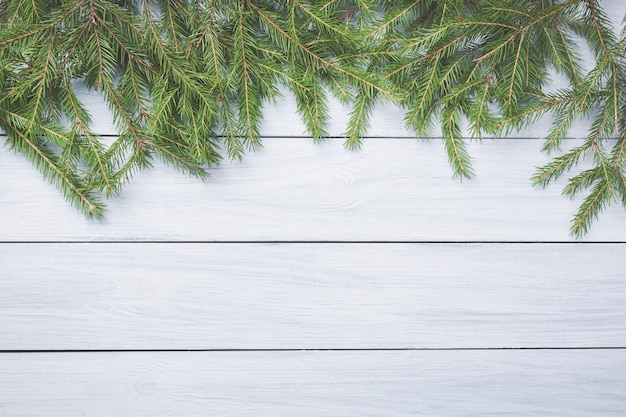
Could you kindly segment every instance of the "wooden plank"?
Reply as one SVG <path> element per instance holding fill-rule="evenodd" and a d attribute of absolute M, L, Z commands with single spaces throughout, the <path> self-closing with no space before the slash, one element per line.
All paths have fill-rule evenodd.
<path fill-rule="evenodd" d="M 2 319 L 0 350 L 83 349 L 236 349 L 399 348 L 612 347 L 626 346 L 626 291 L 624 245 L 518 244 L 255 244 L 3 244 L 1 249 L 0 312 Z"/>
<path fill-rule="evenodd" d="M 265 102 L 263 110 L 263 119 L 260 129 L 261 137 L 278 137 L 282 136 L 297 137 L 311 137 L 297 112 L 297 107 L 295 96 L 285 89 L 280 89 L 282 97 L 277 98 L 275 103 Z M 377 103 L 371 115 L 366 136 L 372 138 L 394 137 L 415 138 L 415 133 L 405 127 L 404 115 L 406 111 L 399 106 L 389 103 Z M 93 131 L 103 135 L 118 135 L 112 115 L 104 99 L 98 92 L 87 90 L 82 82 L 76 81 L 75 86 L 77 95 L 90 113 L 94 115 L 92 127 Z M 326 131 L 329 137 L 345 137 L 351 107 L 331 97 L 328 103 L 330 117 L 326 126 Z M 522 130 L 509 132 L 508 138 L 544 138 L 552 120 L 552 116 L 545 116 Z M 590 118 L 575 121 L 568 135 L 569 138 L 584 137 L 586 131 L 590 126 Z M 554 91 L 568 87 L 567 79 L 563 76 L 553 73 L 554 80 L 549 88 Z M 471 137 L 471 131 L 468 125 L 462 125 L 461 131 L 464 136 Z M 442 132 L 434 128 L 432 134 L 439 137 Z M 486 133 L 485 138 L 494 137 Z"/>
<path fill-rule="evenodd" d="M 67 417 L 115 415 L 129 417 L 181 416 L 191 417 L 249 415 L 260 416 L 437 416 L 458 417 L 493 416 L 526 416 L 559 417 L 566 416 L 621 417 L 626 414 L 626 354 L 625 350 L 607 351 L 538 351 L 316 352 L 179 352 L 29 354 L 0 354 L 0 413 L 13 417 Z"/>
<path fill-rule="evenodd" d="M 280 89 L 282 97 L 277 97 L 275 103 L 265 102 L 263 110 L 263 119 L 260 129 L 260 136 L 265 137 L 278 137 L 282 136 L 297 137 L 311 137 L 297 112 L 297 107 L 295 96 L 287 90 Z M 388 137 L 409 138 L 415 138 L 415 133 L 406 128 L 404 118 L 405 110 L 398 106 L 391 103 L 377 103 L 369 119 L 369 127 L 365 135 L 370 138 L 384 138 Z M 78 80 L 73 83 L 77 97 L 84 105 L 86 109 L 92 116 L 92 131 L 105 136 L 114 136 L 119 133 L 115 126 L 113 116 L 104 98 L 99 92 L 87 89 L 82 81 Z M 350 106 L 342 104 L 339 100 L 331 97 L 328 103 L 330 118 L 327 123 L 326 130 L 329 137 L 344 137 L 351 110 Z M 514 138 L 544 138 L 552 120 L 551 116 L 545 116 L 523 130 L 510 132 L 507 137 Z M 573 124 L 568 137 L 572 138 L 585 137 L 586 131 L 590 126 L 590 118 L 578 120 Z M 554 79 L 549 90 L 556 90 L 568 87 L 568 82 L 566 78 L 558 74 L 552 74 Z M 468 125 L 463 125 L 461 131 L 464 136 L 471 137 L 471 131 Z M 433 136 L 441 136 L 441 131 L 433 129 Z M 484 138 L 489 138 L 494 136 L 486 134 Z"/>
<path fill-rule="evenodd" d="M 106 218 L 101 221 L 86 221 L 80 213 L 68 205 L 57 190 L 44 182 L 34 168 L 20 156 L 0 151 L 0 241 L 166 240 L 257 241 L 329 240 L 405 241 L 569 241 L 569 223 L 581 200 L 570 200 L 560 195 L 562 184 L 543 189 L 533 188 L 529 180 L 538 165 L 549 160 L 540 153 L 541 140 L 512 140 L 471 142 L 470 149 L 475 158 L 477 177 L 463 183 L 452 179 L 444 149 L 438 141 L 422 142 L 405 139 L 369 139 L 360 153 L 344 150 L 341 139 L 317 145 L 307 139 L 275 138 L 266 140 L 266 147 L 238 164 L 227 164 L 213 171 L 212 177 L 205 184 L 163 166 L 138 174 L 117 199 L 110 200 Z M 594 225 L 585 241 L 623 241 L 626 234 L 626 216 L 623 208 L 614 203 Z M 580 141 L 570 140 L 564 146 L 576 146 Z"/>
<path fill-rule="evenodd" d="M 266 102 L 263 111 L 264 116 L 260 131 L 262 136 L 269 137 L 286 135 L 292 137 L 302 136 L 306 137 L 310 136 L 297 113 L 297 107 L 295 96 L 285 89 L 281 89 L 282 98 L 277 98 L 275 103 Z M 391 104 L 379 104 L 373 113 L 367 135 L 371 137 L 386 137 L 390 136 L 405 137 L 413 137 L 414 135 L 404 128 L 403 111 L 398 107 Z M 74 84 L 78 96 L 92 115 L 98 115 L 93 118 L 92 130 L 104 135 L 115 135 L 119 132 L 115 128 L 112 115 L 103 98 L 99 93 L 92 90 L 87 90 L 82 82 L 78 81 Z M 344 135 L 349 117 L 350 107 L 342 104 L 336 99 L 330 99 L 328 105 L 331 116 L 325 129 L 330 137 Z M 541 134 L 539 129 L 535 134 Z"/>

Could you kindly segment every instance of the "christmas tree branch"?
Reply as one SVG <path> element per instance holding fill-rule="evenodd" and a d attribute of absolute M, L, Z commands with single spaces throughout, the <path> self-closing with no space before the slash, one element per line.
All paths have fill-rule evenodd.
<path fill-rule="evenodd" d="M 386 100 L 400 105 L 405 113 L 405 124 L 416 136 L 441 135 L 455 178 L 469 178 L 474 174 L 463 136 L 465 119 L 473 137 L 500 135 L 528 126 L 547 113 L 554 114 L 554 122 L 545 139 L 543 152 L 556 155 L 532 177 L 533 183 L 544 187 L 569 174 L 563 193 L 571 197 L 586 194 L 572 222 L 572 236 L 581 237 L 606 206 L 619 200 L 626 206 L 626 94 L 626 36 L 617 37 L 598 0 L 485 0 L 392 0 L 388 1 L 288 0 L 194 0 L 190 1 L 54 0 L 8 0 L 0 3 L 0 127 L 6 132 L 8 145 L 26 156 L 88 217 L 102 214 L 101 194 L 113 197 L 137 170 L 150 167 L 154 158 L 201 179 L 222 160 L 222 151 L 235 160 L 261 145 L 260 127 L 265 103 L 279 97 L 285 88 L 295 95 L 297 109 L 310 135 L 316 140 L 326 137 L 329 94 L 352 106 L 345 132 L 347 148 L 360 148 L 376 104 Z M 108 146 L 93 130 L 91 117 L 77 96 L 74 85 L 81 83 L 101 93 L 112 112 L 119 137 Z M 584 144 L 561 152 L 560 147 L 575 119 L 585 117 L 593 119 Z M 547 93 L 551 72 L 565 74 L 570 86 L 557 92 Z M 578 43 L 586 43 L 596 60 L 591 71 L 584 72 Z M 586 159 L 592 165 L 576 173 L 578 163 Z"/>

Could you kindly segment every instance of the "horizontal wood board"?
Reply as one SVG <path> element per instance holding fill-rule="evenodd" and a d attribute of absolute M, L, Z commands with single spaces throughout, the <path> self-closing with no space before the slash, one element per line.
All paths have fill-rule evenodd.
<path fill-rule="evenodd" d="M 585 417 L 610 416 L 621 417 L 626 414 L 626 353 L 622 351 L 533 351 L 380 352 L 217 352 L 85 353 L 0 355 L 0 414 L 13 417 L 96 417 L 119 416 L 150 417 L 181 416 L 189 417 L 246 416 L 272 417 L 279 416 L 373 416 L 435 416 L 458 417 L 499 416 Z"/>
<path fill-rule="evenodd" d="M 158 240 L 175 241 L 528 241 L 574 241 L 569 234 L 570 221 L 582 199 L 571 200 L 560 195 L 563 183 L 543 189 L 533 187 L 530 180 L 537 166 L 549 160 L 540 153 L 541 141 L 526 139 L 472 142 L 469 147 L 475 159 L 477 177 L 463 182 L 452 179 L 445 152 L 438 140 L 429 142 L 395 138 L 366 140 L 360 153 L 344 150 L 341 140 L 331 140 L 318 145 L 307 139 L 287 138 L 266 138 L 264 150 L 248 156 L 242 163 L 227 164 L 212 171 L 212 178 L 203 183 L 163 166 L 138 174 L 117 199 L 111 199 L 104 220 L 86 221 L 80 212 L 69 206 L 54 187 L 44 182 L 33 167 L 19 156 L 0 152 L 0 241 L 91 241 L 95 240 L 140 241 Z M 582 241 L 623 241 L 626 234 L 626 211 L 615 203 L 606 210 Z M 580 141 L 568 140 L 564 147 L 576 146 Z"/>
<path fill-rule="evenodd" d="M 626 260 L 623 256 L 626 245 L 602 244 L 506 244 L 193 244 L 103 243 L 99 244 L 0 244 L 0 259 L 4 277 L 0 282 L 0 315 L 3 319 L 0 335 L 0 350 L 91 349 L 321 349 L 561 347 L 626 347 Z"/>
<path fill-rule="evenodd" d="M 263 116 L 259 131 L 262 137 L 288 136 L 293 137 L 310 137 L 298 113 L 295 96 L 285 88 L 279 88 L 280 96 L 265 102 L 262 110 Z M 366 138 L 384 138 L 391 137 L 414 138 L 416 133 L 406 128 L 405 119 L 405 108 L 393 103 L 383 101 L 376 103 L 369 119 L 369 126 L 365 133 Z M 78 98 L 85 106 L 87 111 L 92 115 L 92 131 L 105 136 L 116 136 L 118 132 L 112 114 L 101 93 L 97 91 L 87 89 L 82 81 L 77 81 L 73 84 Z M 351 110 L 351 106 L 343 104 L 329 94 L 328 104 L 330 117 L 325 126 L 327 137 L 345 137 Z M 536 122 L 520 130 L 514 130 L 508 133 L 507 137 L 516 138 L 544 138 L 547 128 L 553 119 L 551 115 L 545 115 Z M 590 127 L 590 118 L 581 118 L 574 122 L 568 134 L 569 138 L 580 138 L 585 136 L 584 132 Z M 551 81 L 547 89 L 554 91 L 568 87 L 568 80 L 560 74 L 550 73 Z M 473 136 L 468 124 L 462 124 L 461 135 L 468 137 Z M 442 132 L 434 128 L 431 133 L 434 137 L 441 136 Z M 582 54 L 591 62 L 590 51 L 583 50 Z M 485 137 L 490 138 L 495 137 L 486 133 Z"/>

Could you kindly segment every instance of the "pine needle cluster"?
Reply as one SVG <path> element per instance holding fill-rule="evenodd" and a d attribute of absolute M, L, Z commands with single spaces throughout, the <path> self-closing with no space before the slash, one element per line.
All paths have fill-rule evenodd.
<path fill-rule="evenodd" d="M 570 179 L 564 193 L 573 196 L 586 191 L 587 196 L 573 221 L 572 233 L 580 237 L 605 206 L 617 199 L 626 206 L 625 151 L 626 144 L 625 79 L 626 36 L 617 37 L 597 0 L 439 0 L 344 1 L 336 0 L 72 0 L 7 0 L 0 3 L 0 129 L 6 133 L 8 146 L 26 156 L 71 202 L 88 216 L 102 216 L 105 197 L 115 196 L 136 171 L 149 167 L 155 158 L 201 179 L 225 157 L 237 159 L 262 145 L 259 131 L 264 103 L 278 99 L 286 88 L 294 94 L 304 124 L 314 140 L 326 137 L 329 94 L 353 107 L 345 133 L 347 147 L 358 149 L 376 102 L 393 101 L 405 111 L 406 126 L 418 136 L 441 136 L 455 177 L 469 178 L 474 174 L 463 137 L 466 124 L 472 137 L 503 134 L 524 127 L 549 111 L 555 115 L 555 123 L 546 140 L 545 152 L 557 151 L 575 118 L 592 117 L 594 121 L 585 144 L 557 157 L 538 171 L 533 181 L 544 186 L 572 170 L 586 155 L 593 159 L 593 166 Z M 103 95 L 113 114 L 119 135 L 108 145 L 92 129 L 91 117 L 75 92 L 80 82 Z M 545 93 L 552 71 L 566 75 L 571 88 L 552 94 Z M 584 41 L 595 55 L 596 67 L 585 73 L 579 47 Z"/>

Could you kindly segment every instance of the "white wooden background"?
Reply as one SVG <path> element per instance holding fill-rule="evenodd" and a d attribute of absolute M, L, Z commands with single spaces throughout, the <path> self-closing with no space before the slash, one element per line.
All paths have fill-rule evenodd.
<path fill-rule="evenodd" d="M 462 183 L 453 180 L 440 141 L 415 141 L 402 127 L 402 114 L 394 107 L 380 107 L 361 152 L 344 151 L 340 138 L 316 144 L 304 136 L 290 97 L 266 111 L 264 149 L 237 163 L 225 163 L 203 184 L 160 165 L 138 175 L 117 200 L 110 200 L 105 220 L 87 222 L 20 156 L 0 151 L 0 417 L 83 416 L 626 416 L 626 214 L 621 207 L 610 207 L 582 241 L 568 237 L 569 222 L 579 202 L 560 196 L 560 186 L 533 189 L 529 180 L 536 166 L 549 160 L 539 152 L 547 121 L 507 139 L 470 143 L 478 177 Z M 101 133 L 114 133 L 99 96 L 85 92 Z M 335 103 L 331 134 L 341 135 L 348 111 Z M 616 20 L 625 14 L 626 5 L 616 0 L 605 2 Z M 574 146 L 586 133 L 582 127 L 574 129 L 565 146 Z"/>

